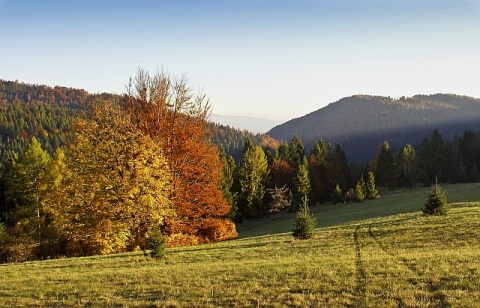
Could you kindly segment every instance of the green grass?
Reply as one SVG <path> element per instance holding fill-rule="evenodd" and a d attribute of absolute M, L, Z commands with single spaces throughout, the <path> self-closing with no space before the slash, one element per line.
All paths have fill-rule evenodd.
<path fill-rule="evenodd" d="M 10 307 L 27 306 L 113 306 L 208 307 L 406 307 L 476 307 L 480 299 L 480 204 L 472 201 L 480 201 L 480 185 L 445 185 L 449 202 L 454 202 L 448 215 L 443 217 L 424 217 L 420 211 L 430 188 L 394 194 L 365 203 L 315 208 L 319 226 L 314 239 L 302 241 L 293 239 L 289 232 L 293 222 L 289 216 L 252 222 L 241 227 L 241 239 L 226 242 L 181 248 L 169 249 L 165 260 L 161 261 L 145 257 L 140 253 L 85 258 L 52 260 L 0 266 L 0 306 Z"/>

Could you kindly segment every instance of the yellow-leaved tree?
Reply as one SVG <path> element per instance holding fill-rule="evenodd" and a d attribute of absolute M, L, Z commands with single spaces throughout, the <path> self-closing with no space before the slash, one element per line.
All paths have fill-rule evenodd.
<path fill-rule="evenodd" d="M 77 118 L 72 125 L 73 133 L 73 140 L 66 150 L 66 161 L 68 170 L 64 176 L 63 185 L 49 195 L 49 205 L 52 209 L 55 224 L 64 237 L 67 255 L 108 254 L 145 247 L 145 240 L 149 233 L 158 231 L 165 218 L 174 214 L 169 198 L 171 186 L 171 172 L 162 151 L 152 139 L 133 124 L 129 115 L 114 102 L 94 102 L 83 116 Z"/>

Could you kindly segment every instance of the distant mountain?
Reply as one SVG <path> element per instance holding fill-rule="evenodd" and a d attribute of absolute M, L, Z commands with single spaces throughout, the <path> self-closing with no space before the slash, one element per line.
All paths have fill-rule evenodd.
<path fill-rule="evenodd" d="M 217 123 L 223 125 L 227 125 L 233 128 L 241 130 L 247 130 L 255 134 L 259 133 L 263 134 L 282 122 L 283 121 L 278 120 L 274 120 L 262 118 L 258 118 L 245 116 L 226 116 L 222 115 L 212 114 L 210 118 L 211 122 Z"/>
<path fill-rule="evenodd" d="M 304 116 L 274 127 L 267 134 L 275 139 L 289 141 L 296 133 L 302 140 L 308 150 L 315 141 L 321 140 L 335 144 L 340 144 L 345 151 L 350 161 L 364 163 L 370 160 L 383 141 L 387 140 L 394 151 L 405 144 L 415 145 L 437 128 L 445 139 L 451 139 L 456 134 L 461 135 L 466 130 L 480 131 L 480 99 L 462 96 L 446 94 L 436 94 L 434 95 L 418 95 L 408 98 L 393 99 L 388 97 L 358 95 L 345 98 Z"/>

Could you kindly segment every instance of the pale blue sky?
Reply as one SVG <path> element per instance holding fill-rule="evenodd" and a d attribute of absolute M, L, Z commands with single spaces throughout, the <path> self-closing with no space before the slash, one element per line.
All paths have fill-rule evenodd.
<path fill-rule="evenodd" d="M 72 0 L 0 0 L 0 79 L 17 80 L 29 83 L 77 87 L 92 92 L 123 92 L 130 76 L 140 67 L 153 71 L 163 68 L 174 75 L 186 74 L 195 88 L 202 87 L 211 100 L 214 113 L 226 115 L 244 115 L 286 120 L 309 113 L 343 97 L 358 94 L 370 94 L 397 97 L 417 94 L 450 93 L 480 97 L 480 1 L 424 1 L 374 0 L 364 1 L 330 0 L 204 0 L 178 1 Z"/>

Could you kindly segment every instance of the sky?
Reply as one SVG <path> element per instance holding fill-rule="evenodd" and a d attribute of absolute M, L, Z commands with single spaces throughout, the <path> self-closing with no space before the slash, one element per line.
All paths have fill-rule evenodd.
<path fill-rule="evenodd" d="M 202 90 L 210 99 L 215 114 L 259 117 L 271 119 L 287 120 L 307 114 L 347 96 L 362 94 L 396 97 L 420 94 L 450 93 L 480 98 L 480 1 L 406 0 L 195 0 L 188 1 L 118 0 L 0 0 L 0 79 L 36 84 L 81 88 L 93 93 L 101 92 L 124 93 L 129 79 L 140 68 L 155 72 L 162 69 L 175 76 L 186 75 L 195 93 Z"/>

